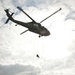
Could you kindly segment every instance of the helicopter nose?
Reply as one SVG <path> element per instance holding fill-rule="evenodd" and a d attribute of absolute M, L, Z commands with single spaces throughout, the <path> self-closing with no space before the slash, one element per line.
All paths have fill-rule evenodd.
<path fill-rule="evenodd" d="M 47 36 L 51 34 L 49 31 L 47 31 L 45 36 Z"/>
<path fill-rule="evenodd" d="M 49 36 L 51 34 L 48 30 L 45 30 L 40 32 L 41 34 L 41 35 L 45 36 Z"/>

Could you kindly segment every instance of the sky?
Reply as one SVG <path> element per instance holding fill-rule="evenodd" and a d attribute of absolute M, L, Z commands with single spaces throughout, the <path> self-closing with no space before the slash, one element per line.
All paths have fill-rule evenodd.
<path fill-rule="evenodd" d="M 74 75 L 75 73 L 75 36 L 75 0 L 0 0 L 0 75 Z M 27 29 L 19 25 L 15 26 L 16 24 L 10 21 L 8 22 L 10 23 L 6 24 L 5 23 L 7 19 L 6 12 L 5 14 L 4 9 L 10 8 L 10 11 L 15 13 L 13 16 L 13 18 L 24 22 L 30 22 L 31 20 L 15 7 L 19 6 L 31 16 L 35 21 L 39 23 L 41 21 L 45 18 L 50 15 L 54 12 L 58 10 L 60 8 L 62 8 L 62 10 L 57 13 L 42 23 L 42 26 L 45 26 L 50 32 L 52 34 L 46 37 L 44 36 L 40 38 L 37 36 L 39 35 L 31 32 L 29 32 L 29 31 L 22 35 L 20 35 L 20 33 Z M 36 57 L 37 54 L 41 57 L 39 58 Z"/>

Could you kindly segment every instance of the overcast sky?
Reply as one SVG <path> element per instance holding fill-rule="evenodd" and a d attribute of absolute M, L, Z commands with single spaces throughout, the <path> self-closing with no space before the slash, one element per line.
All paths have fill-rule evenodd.
<path fill-rule="evenodd" d="M 75 36 L 75 0 L 0 0 L 0 75 L 74 75 L 75 73 Z M 18 25 L 19 26 L 15 27 L 15 23 L 14 23 L 10 21 L 9 22 L 8 24 L 4 24 L 7 18 L 6 14 L 4 11 L 5 8 L 10 8 L 10 12 L 11 11 L 15 13 L 13 17 L 18 20 L 25 22 L 27 22 L 32 21 L 15 7 L 19 6 L 25 11 L 37 22 L 39 22 L 51 14 L 56 11 L 60 8 L 62 8 L 62 10 L 57 13 L 50 18 L 43 22 L 42 25 L 43 26 L 45 26 L 51 33 L 51 35 L 46 37 L 43 37 L 39 38 L 37 34 L 30 32 L 29 31 L 22 35 L 19 34 L 25 30 L 27 29 L 23 27 Z M 37 53 L 40 57 L 41 58 L 37 58 L 36 55 Z"/>

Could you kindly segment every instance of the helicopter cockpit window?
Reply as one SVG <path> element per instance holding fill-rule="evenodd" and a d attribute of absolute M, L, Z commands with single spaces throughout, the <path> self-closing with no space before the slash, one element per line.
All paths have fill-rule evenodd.
<path fill-rule="evenodd" d="M 37 28 L 39 28 L 39 25 L 35 23 L 34 26 Z"/>
<path fill-rule="evenodd" d="M 45 27 L 43 26 L 40 28 L 45 29 Z"/>
<path fill-rule="evenodd" d="M 38 24 L 34 24 L 34 26 L 38 26 Z"/>

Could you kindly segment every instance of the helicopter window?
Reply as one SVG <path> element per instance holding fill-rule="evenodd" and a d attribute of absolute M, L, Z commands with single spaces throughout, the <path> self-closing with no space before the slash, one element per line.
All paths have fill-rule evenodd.
<path fill-rule="evenodd" d="M 38 24 L 34 24 L 34 26 L 38 27 Z"/>
<path fill-rule="evenodd" d="M 41 28 L 44 29 L 45 29 L 43 25 Z"/>

